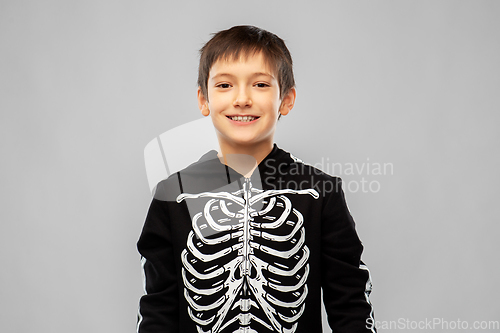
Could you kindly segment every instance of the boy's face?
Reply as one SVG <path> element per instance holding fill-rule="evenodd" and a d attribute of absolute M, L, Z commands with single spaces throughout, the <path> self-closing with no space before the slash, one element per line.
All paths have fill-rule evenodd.
<path fill-rule="evenodd" d="M 272 148 L 277 121 L 279 114 L 285 115 L 292 109 L 296 94 L 294 89 L 280 101 L 280 88 L 274 74 L 267 65 L 261 53 L 253 55 L 233 61 L 220 60 L 214 63 L 210 71 L 207 87 L 208 95 L 208 101 L 198 88 L 198 99 L 200 108 L 205 116 L 209 111 L 218 136 L 219 142 L 222 150 L 230 151 L 263 149 L 268 151 Z"/>

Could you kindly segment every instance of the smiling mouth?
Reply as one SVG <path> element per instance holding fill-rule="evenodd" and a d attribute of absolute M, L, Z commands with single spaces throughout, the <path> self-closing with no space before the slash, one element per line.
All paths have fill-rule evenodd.
<path fill-rule="evenodd" d="M 259 118 L 260 117 L 250 116 L 228 116 L 226 117 L 234 121 L 245 122 L 250 122 Z"/>

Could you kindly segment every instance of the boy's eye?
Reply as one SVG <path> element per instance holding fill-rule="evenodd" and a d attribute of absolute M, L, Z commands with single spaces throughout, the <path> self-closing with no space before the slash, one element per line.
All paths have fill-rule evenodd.
<path fill-rule="evenodd" d="M 265 83 L 257 83 L 256 86 L 260 88 L 268 87 L 269 85 Z"/>
<path fill-rule="evenodd" d="M 216 86 L 220 88 L 226 89 L 230 87 L 230 85 L 226 83 L 223 83 L 218 85 Z"/>

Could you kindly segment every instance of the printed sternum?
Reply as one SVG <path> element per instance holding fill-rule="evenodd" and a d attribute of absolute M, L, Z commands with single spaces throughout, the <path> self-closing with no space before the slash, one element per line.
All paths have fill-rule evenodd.
<path fill-rule="evenodd" d="M 251 252 L 250 243 L 250 209 L 249 200 L 251 195 L 250 190 L 250 179 L 245 177 L 245 183 L 243 184 L 245 205 L 244 208 L 244 217 L 243 233 L 242 240 L 244 244 L 242 249 L 244 258 L 244 260 L 240 268 L 241 276 L 244 277 L 244 287 L 246 290 L 246 279 L 250 274 L 251 265 L 249 256 Z"/>

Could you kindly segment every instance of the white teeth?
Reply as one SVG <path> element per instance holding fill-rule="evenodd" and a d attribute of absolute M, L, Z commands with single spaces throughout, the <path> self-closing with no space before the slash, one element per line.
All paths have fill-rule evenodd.
<path fill-rule="evenodd" d="M 233 121 L 237 121 L 246 122 L 252 121 L 256 119 L 256 117 L 250 116 L 232 116 L 234 117 L 230 117 Z"/>

